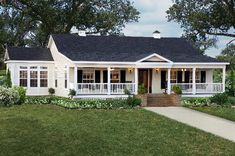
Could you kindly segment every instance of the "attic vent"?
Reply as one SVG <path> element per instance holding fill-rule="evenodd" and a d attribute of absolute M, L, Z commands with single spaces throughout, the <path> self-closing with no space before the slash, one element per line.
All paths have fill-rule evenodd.
<path fill-rule="evenodd" d="M 156 31 L 153 32 L 153 38 L 158 39 L 162 38 L 161 37 L 161 36 L 160 32 L 156 30 Z"/>

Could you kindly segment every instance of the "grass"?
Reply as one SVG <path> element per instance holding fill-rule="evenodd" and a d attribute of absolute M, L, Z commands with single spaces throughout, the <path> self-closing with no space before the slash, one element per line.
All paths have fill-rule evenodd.
<path fill-rule="evenodd" d="M 142 156 L 151 155 L 177 155 L 181 156 L 186 155 L 234 155 L 235 151 L 235 143 L 223 139 L 177 122 L 147 111 L 142 109 L 122 110 L 71 110 L 52 105 L 23 105 L 9 108 L 0 107 L 0 155 L 22 155 L 24 156 L 39 155 L 98 155 L 102 156 L 109 155 L 138 155 Z"/>
<path fill-rule="evenodd" d="M 233 121 L 235 121 L 235 108 L 227 107 L 216 107 L 211 106 L 209 107 L 189 107 L 189 108 L 199 111 L 213 115 L 227 119 Z"/>

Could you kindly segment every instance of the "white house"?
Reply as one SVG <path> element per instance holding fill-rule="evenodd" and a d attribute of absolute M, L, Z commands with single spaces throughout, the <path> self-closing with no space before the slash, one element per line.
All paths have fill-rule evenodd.
<path fill-rule="evenodd" d="M 201 54 L 188 43 L 185 39 L 179 38 L 161 38 L 159 34 L 154 34 L 153 37 L 128 37 L 106 36 L 90 36 L 71 34 L 55 34 L 50 36 L 47 48 L 8 47 L 6 50 L 5 59 L 7 67 L 11 72 L 12 84 L 27 87 L 27 95 L 48 95 L 48 88 L 55 88 L 55 94 L 59 96 L 67 96 L 70 89 L 75 89 L 77 93 L 77 97 L 83 98 L 88 97 L 117 97 L 124 96 L 124 89 L 126 88 L 134 94 L 138 94 L 138 84 L 144 84 L 147 93 L 162 93 L 166 91 L 168 95 L 172 93 L 171 89 L 173 85 L 177 85 L 181 86 L 184 95 L 192 96 L 205 96 L 225 91 L 225 74 L 227 62 L 221 62 L 215 59 Z M 218 83 L 213 82 L 213 69 L 219 69 L 223 72 L 222 81 Z"/>

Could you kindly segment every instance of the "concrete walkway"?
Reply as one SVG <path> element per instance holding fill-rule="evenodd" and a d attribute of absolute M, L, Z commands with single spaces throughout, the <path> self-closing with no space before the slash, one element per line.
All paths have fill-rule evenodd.
<path fill-rule="evenodd" d="M 217 117 L 203 113 L 197 111 L 182 107 L 146 107 L 145 109 L 156 113 L 167 117 L 172 119 L 186 124 L 191 126 L 205 131 L 224 138 L 232 141 L 235 142 L 235 122 L 234 122 Z"/>

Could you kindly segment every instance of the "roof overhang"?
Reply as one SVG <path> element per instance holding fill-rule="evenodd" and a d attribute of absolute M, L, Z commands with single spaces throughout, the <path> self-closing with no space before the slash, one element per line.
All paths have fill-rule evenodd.
<path fill-rule="evenodd" d="M 37 60 L 35 61 L 31 60 L 33 61 L 23 60 L 8 60 L 3 63 L 34 63 L 47 64 L 54 64 L 54 61 L 43 61 Z"/>

